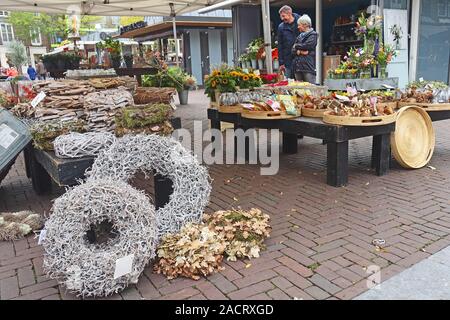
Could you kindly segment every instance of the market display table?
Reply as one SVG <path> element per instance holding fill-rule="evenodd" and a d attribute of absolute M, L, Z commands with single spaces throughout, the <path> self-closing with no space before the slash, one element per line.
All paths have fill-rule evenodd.
<path fill-rule="evenodd" d="M 386 175 L 388 173 L 390 160 L 390 135 L 395 129 L 395 123 L 385 125 L 375 126 L 343 126 L 327 124 L 320 119 L 301 117 L 293 119 L 281 120 L 260 120 L 243 118 L 239 113 L 221 113 L 216 109 L 208 108 L 208 118 L 211 123 L 211 128 L 220 129 L 220 121 L 233 123 L 236 129 L 241 128 L 245 129 L 252 128 L 279 129 L 282 133 L 282 148 L 284 153 L 293 154 L 298 152 L 298 136 L 306 136 L 321 139 L 327 144 L 327 183 L 332 186 L 339 187 L 347 185 L 348 181 L 348 159 L 349 141 L 352 140 L 365 137 L 373 137 L 372 156 L 373 165 L 378 176 Z"/>
<path fill-rule="evenodd" d="M 129 76 L 133 77 L 136 76 L 136 79 L 140 87 L 141 85 L 142 87 L 142 75 L 150 75 L 158 73 L 158 69 L 153 67 L 148 67 L 146 68 L 116 68 L 115 70 L 118 76 Z"/>
<path fill-rule="evenodd" d="M 85 178 L 84 174 L 86 170 L 91 167 L 94 161 L 95 157 L 85 157 L 73 159 L 62 159 L 57 157 L 53 151 L 44 151 L 34 148 L 31 143 L 24 150 L 26 172 L 28 177 L 32 180 L 33 189 L 39 194 L 44 194 L 51 191 L 52 185 L 52 179 L 58 186 L 72 186 L 78 184 L 78 181 Z M 156 208 L 162 207 L 167 203 L 172 192 L 172 181 L 164 177 L 154 174 L 155 198 L 155 204 Z M 181 118 L 174 118 L 170 120 L 175 130 L 181 128 Z"/>

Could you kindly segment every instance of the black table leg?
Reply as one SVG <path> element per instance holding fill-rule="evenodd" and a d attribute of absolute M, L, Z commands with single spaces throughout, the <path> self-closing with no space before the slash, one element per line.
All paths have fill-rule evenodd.
<path fill-rule="evenodd" d="M 376 165 L 379 161 L 378 157 L 380 153 L 381 137 L 380 135 L 375 135 L 374 137 L 373 135 L 372 149 L 371 164 L 371 168 L 374 169 L 376 168 Z"/>
<path fill-rule="evenodd" d="M 327 183 L 332 186 L 337 187 L 341 187 L 347 185 L 348 181 L 348 151 L 349 143 L 348 141 L 340 142 L 332 142 L 328 141 L 327 146 Z"/>
<path fill-rule="evenodd" d="M 154 184 L 155 206 L 156 210 L 163 207 L 169 202 L 170 198 L 170 196 L 173 192 L 173 184 L 172 180 L 166 177 L 162 176 L 158 174 L 154 174 Z"/>
<path fill-rule="evenodd" d="M 376 156 L 372 155 L 373 158 L 375 158 L 375 164 L 376 172 L 378 176 L 382 176 L 387 174 L 389 169 L 390 163 L 391 154 L 390 145 L 390 134 L 386 134 L 382 135 L 374 136 L 374 148 L 376 151 Z"/>
<path fill-rule="evenodd" d="M 32 184 L 33 188 L 38 195 L 44 194 L 50 192 L 52 188 L 52 180 L 50 176 L 47 172 L 42 166 L 36 159 L 33 151 L 31 150 L 28 155 L 29 157 L 29 167 Z"/>
<path fill-rule="evenodd" d="M 253 164 L 255 164 L 257 160 L 256 155 L 257 157 L 257 147 L 256 143 L 258 138 L 254 136 L 255 132 L 253 128 L 249 128 L 239 124 L 234 124 L 234 130 L 242 129 L 244 133 L 244 155 L 242 155 L 238 149 L 238 144 L 243 141 L 238 141 L 242 138 L 240 136 L 235 134 L 234 139 L 234 151 L 237 159 L 244 159 L 245 162 L 250 162 Z M 252 130 L 250 137 L 246 135 L 248 133 L 247 130 Z"/>
<path fill-rule="evenodd" d="M 31 178 L 31 166 L 32 148 L 33 148 L 31 143 L 28 145 L 27 145 L 23 151 L 24 157 L 24 161 L 25 165 L 26 173 L 27 178 Z"/>
<path fill-rule="evenodd" d="M 288 154 L 294 154 L 298 153 L 298 135 L 284 132 L 282 132 L 282 147 L 283 153 Z"/>

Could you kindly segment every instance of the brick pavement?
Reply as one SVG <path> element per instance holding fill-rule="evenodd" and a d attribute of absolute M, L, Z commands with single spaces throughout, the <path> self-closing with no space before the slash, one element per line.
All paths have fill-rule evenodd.
<path fill-rule="evenodd" d="M 184 279 L 167 280 L 161 275 L 152 274 L 150 265 L 141 277 L 139 283 L 108 299 L 350 299 L 367 290 L 368 266 L 375 265 L 381 266 L 381 277 L 384 281 L 433 254 L 450 245 L 450 202 L 449 198 L 450 160 L 450 132 L 446 129 L 450 122 L 435 123 L 437 138 L 435 153 L 430 165 L 437 169 L 426 168 L 415 171 L 405 170 L 395 166 L 386 177 L 376 177 L 370 167 L 370 139 L 362 139 L 350 142 L 349 185 L 343 188 L 333 188 L 326 185 L 326 149 L 319 140 L 305 138 L 301 140 L 298 155 L 281 155 L 281 168 L 277 176 L 260 177 L 258 165 L 214 165 L 209 168 L 213 182 L 213 191 L 207 211 L 223 209 L 240 206 L 244 208 L 258 207 L 271 215 L 273 229 L 272 236 L 267 242 L 267 250 L 257 259 L 225 263 L 226 270 L 199 281 Z M 0 242 L 0 299 L 77 299 L 42 274 L 42 249 L 31 235 L 25 239 L 13 242 Z M 52 200 L 64 191 L 56 188 L 47 196 L 38 196 L 33 192 L 30 181 L 26 178 L 22 157 L 20 157 L 0 187 L 0 211 L 29 209 L 48 215 Z M 192 129 L 192 120 L 201 119 L 206 126 L 206 100 L 200 91 L 191 95 L 191 105 L 180 107 L 177 112 L 182 118 L 184 127 Z M 374 238 L 386 239 L 385 250 L 378 251 L 371 243 Z"/>

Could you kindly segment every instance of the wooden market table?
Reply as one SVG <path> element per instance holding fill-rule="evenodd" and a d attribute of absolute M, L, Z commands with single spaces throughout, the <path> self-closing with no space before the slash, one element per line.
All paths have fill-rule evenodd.
<path fill-rule="evenodd" d="M 34 148 L 31 143 L 24 149 L 25 164 L 27 176 L 31 178 L 33 188 L 37 194 L 44 194 L 50 192 L 52 188 L 52 180 L 59 186 L 72 186 L 78 184 L 78 181 L 85 178 L 85 171 L 92 166 L 96 157 L 86 157 L 71 159 L 62 159 L 57 157 L 53 151 L 44 151 Z M 157 209 L 164 206 L 169 200 L 169 197 L 173 191 L 172 186 L 172 181 L 165 177 L 156 174 L 154 175 L 155 199 L 155 205 Z M 181 118 L 174 118 L 170 120 L 175 130 L 181 128 Z"/>
<path fill-rule="evenodd" d="M 243 118 L 239 113 L 221 113 L 216 109 L 208 108 L 208 118 L 211 123 L 211 128 L 220 129 L 220 122 L 234 123 L 235 129 L 240 128 L 245 129 L 252 128 L 279 129 L 282 133 L 282 147 L 283 153 L 294 154 L 298 152 L 298 136 L 307 136 L 323 140 L 327 146 L 327 182 L 330 186 L 339 187 L 347 185 L 348 181 L 348 163 L 349 141 L 352 140 L 365 137 L 373 137 L 372 156 L 372 163 L 378 176 L 382 176 L 387 174 L 390 166 L 390 135 L 395 129 L 395 123 L 377 126 L 343 126 L 327 124 L 320 119 L 301 117 L 293 119 L 281 120 L 260 120 Z"/>

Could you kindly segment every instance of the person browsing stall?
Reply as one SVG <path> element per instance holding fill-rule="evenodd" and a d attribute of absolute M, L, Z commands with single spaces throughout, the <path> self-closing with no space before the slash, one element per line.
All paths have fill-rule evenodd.
<path fill-rule="evenodd" d="M 293 13 L 292 8 L 286 5 L 279 10 L 280 17 L 282 22 L 278 27 L 278 32 L 277 36 L 278 44 L 280 71 L 284 73 L 287 78 L 293 78 L 292 69 L 292 63 L 293 57 L 291 51 L 293 45 L 296 39 L 299 34 L 297 27 L 296 22 L 299 18 L 298 14 Z"/>
<path fill-rule="evenodd" d="M 311 18 L 307 15 L 303 15 L 297 20 L 298 28 L 300 33 L 295 42 L 292 48 L 292 56 L 294 57 L 293 66 L 296 81 L 302 81 L 314 84 L 316 83 L 316 48 L 319 34 L 312 28 Z"/>

